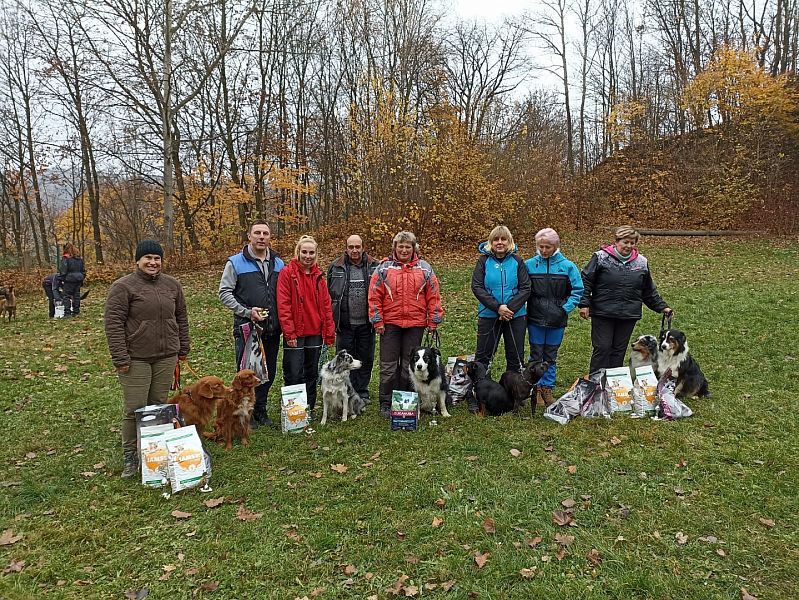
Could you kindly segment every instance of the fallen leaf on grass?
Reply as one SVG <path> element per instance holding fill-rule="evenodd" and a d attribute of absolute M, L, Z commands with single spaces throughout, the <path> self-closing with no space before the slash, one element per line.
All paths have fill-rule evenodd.
<path fill-rule="evenodd" d="M 771 519 L 761 518 L 758 519 L 760 523 L 765 526 L 771 528 L 775 526 L 775 521 Z"/>
<path fill-rule="evenodd" d="M 610 443 L 615 446 L 621 444 L 622 442 L 622 440 L 615 436 L 614 436 L 610 439 Z"/>
<path fill-rule="evenodd" d="M 58 364 L 60 365 L 56 365 L 55 369 L 54 369 L 56 372 L 63 373 L 68 371 L 68 367 L 66 365 Z"/>
<path fill-rule="evenodd" d="M 24 568 L 26 563 L 27 562 L 23 560 L 19 561 L 12 559 L 8 566 L 3 570 L 3 574 L 15 572 L 21 572 Z"/>
<path fill-rule="evenodd" d="M 566 555 L 566 551 L 565 547 L 561 547 L 558 551 L 555 556 L 558 560 L 558 561 L 562 561 L 563 559 Z"/>
<path fill-rule="evenodd" d="M 586 557 L 593 565 L 598 566 L 602 561 L 602 557 L 599 551 L 595 548 L 587 553 Z"/>
<path fill-rule="evenodd" d="M 756 596 L 751 595 L 746 588 L 741 588 L 741 600 L 758 600 Z"/>
<path fill-rule="evenodd" d="M 312 438 L 309 441 L 309 447 L 311 450 L 315 450 L 319 448 L 319 446 L 317 442 Z"/>
<path fill-rule="evenodd" d="M 86 471 L 79 473 L 83 476 L 88 478 L 97 475 L 97 473 L 93 471 Z"/>
<path fill-rule="evenodd" d="M 248 509 L 241 503 L 236 513 L 236 519 L 247 522 L 254 521 L 260 519 L 263 515 L 263 513 L 256 513 Z"/>
<path fill-rule="evenodd" d="M 439 499 L 436 499 L 434 504 L 439 508 L 444 508 L 446 504 L 446 500 L 442 498 L 437 498 Z"/>
<path fill-rule="evenodd" d="M 533 568 L 522 568 L 519 572 L 523 579 L 529 579 L 534 577 L 536 573 L 536 567 L 531 567 Z"/>
<path fill-rule="evenodd" d="M 443 591 L 447 592 L 456 584 L 456 580 L 448 580 L 448 581 L 441 583 L 440 586 Z"/>
<path fill-rule="evenodd" d="M 407 597 L 413 597 L 417 595 L 419 590 L 417 586 L 405 586 L 402 590 L 406 598 Z"/>
<path fill-rule="evenodd" d="M 213 592 L 217 590 L 220 584 L 218 581 L 209 581 L 202 584 L 201 583 L 200 589 Z"/>
<path fill-rule="evenodd" d="M 189 568 L 191 569 L 187 569 L 184 573 L 185 576 L 190 577 L 195 575 L 200 571 L 196 568 Z"/>
<path fill-rule="evenodd" d="M 290 529 L 286 531 L 286 536 L 293 541 L 298 543 L 301 539 L 298 533 L 295 529 Z"/>
<path fill-rule="evenodd" d="M 191 517 L 193 513 L 185 512 L 177 509 L 173 511 L 172 510 L 171 516 L 175 517 L 177 519 L 187 519 Z"/>
<path fill-rule="evenodd" d="M 683 458 L 681 458 L 679 462 L 675 464 L 675 468 L 679 469 L 683 469 L 687 467 L 687 461 Z"/>
<path fill-rule="evenodd" d="M 311 591 L 310 596 L 311 598 L 315 598 L 322 594 L 325 590 L 326 589 L 322 587 L 319 587 L 315 588 Z"/>
<path fill-rule="evenodd" d="M 704 536 L 697 538 L 697 541 L 704 543 L 713 544 L 717 543 L 719 541 L 717 537 L 710 535 L 708 536 Z"/>
<path fill-rule="evenodd" d="M 420 562 L 420 558 L 418 556 L 411 554 L 410 554 L 405 557 L 405 562 L 409 564 L 417 564 Z"/>
<path fill-rule="evenodd" d="M 410 578 L 406 575 L 402 573 L 393 585 L 384 589 L 385 592 L 394 595 L 398 595 L 404 586 L 405 582 Z"/>
<path fill-rule="evenodd" d="M 570 525 L 574 520 L 572 513 L 565 511 L 559 510 L 555 510 L 552 514 L 553 521 L 556 525 L 563 526 Z"/>
<path fill-rule="evenodd" d="M 722 557 L 726 557 L 726 553 L 723 549 L 719 548 L 715 550 L 717 554 L 718 555 Z"/>
<path fill-rule="evenodd" d="M 570 498 L 568 498 L 561 501 L 561 505 L 565 508 L 569 509 L 574 507 L 576 505 L 576 501 Z"/>
<path fill-rule="evenodd" d="M 534 548 L 543 541 L 542 537 L 538 536 L 537 536 L 533 538 L 527 538 L 526 537 L 525 542 L 530 548 Z"/>
<path fill-rule="evenodd" d="M 576 474 L 577 470 L 577 466 L 575 465 L 569 465 L 567 469 L 568 473 L 572 474 Z"/>
<path fill-rule="evenodd" d="M 554 539 L 555 542 L 562 546 L 567 546 L 573 542 L 574 542 L 575 538 L 574 536 L 566 534 L 558 533 L 555 534 Z"/>
<path fill-rule="evenodd" d="M 0 546 L 12 545 L 23 539 L 23 534 L 15 535 L 11 528 L 3 531 L 0 535 Z"/>
<path fill-rule="evenodd" d="M 346 465 L 342 464 L 330 464 L 330 469 L 338 473 L 342 474 L 347 472 L 348 468 Z"/>
<path fill-rule="evenodd" d="M 474 461 L 478 460 L 478 456 L 472 455 L 468 456 L 466 456 L 465 459 L 467 461 Z"/>
<path fill-rule="evenodd" d="M 490 556 L 490 552 L 482 553 L 478 551 L 475 551 L 474 556 L 474 561 L 478 569 L 482 569 L 487 562 Z"/>
<path fill-rule="evenodd" d="M 346 565 L 343 570 L 344 574 L 345 574 L 349 576 L 353 575 L 357 572 L 357 568 L 353 565 Z"/>
<path fill-rule="evenodd" d="M 494 520 L 490 518 L 486 518 L 482 523 L 482 527 L 486 533 L 491 534 L 496 534 L 496 529 Z"/>
<path fill-rule="evenodd" d="M 444 521 L 442 518 L 438 517 L 434 517 L 431 524 L 431 527 L 436 528 L 440 527 L 440 525 L 442 525 Z"/>
<path fill-rule="evenodd" d="M 149 595 L 149 588 L 143 588 L 138 590 L 131 589 L 124 592 L 124 598 L 127 600 L 142 600 Z"/>
<path fill-rule="evenodd" d="M 219 506 L 224 503 L 226 497 L 222 496 L 217 498 L 205 500 L 203 503 L 207 508 L 214 508 Z"/>
<path fill-rule="evenodd" d="M 512 456 L 517 458 L 521 456 L 521 451 L 515 448 L 511 448 L 513 449 L 510 449 L 510 453 Z"/>
<path fill-rule="evenodd" d="M 688 540 L 688 536 L 683 533 L 683 532 L 680 531 L 675 534 L 675 539 L 678 545 L 684 545 L 686 544 Z"/>

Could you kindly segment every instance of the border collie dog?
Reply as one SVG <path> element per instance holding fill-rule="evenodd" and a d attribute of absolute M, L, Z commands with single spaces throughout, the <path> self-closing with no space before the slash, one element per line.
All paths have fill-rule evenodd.
<path fill-rule="evenodd" d="M 482 416 L 498 416 L 514 410 L 514 402 L 503 387 L 489 377 L 487 367 L 480 362 L 472 361 L 466 365 L 466 372 L 473 382 L 473 391 L 478 407 L 478 413 Z"/>
<path fill-rule="evenodd" d="M 364 403 L 353 387 L 350 380 L 350 371 L 360 368 L 362 363 L 358 360 L 353 358 L 346 350 L 341 350 L 328 362 L 322 367 L 321 376 L 321 385 L 323 408 L 323 413 L 320 424 L 325 425 L 329 416 L 336 418 L 340 412 L 342 421 L 354 418 L 362 413 Z"/>
<path fill-rule="evenodd" d="M 710 393 L 707 380 L 702 372 L 698 363 L 690 354 L 685 334 L 681 331 L 672 329 L 666 332 L 658 354 L 658 365 L 661 373 L 665 373 L 669 368 L 676 381 L 675 394 L 682 397 L 709 397 Z"/>
<path fill-rule="evenodd" d="M 409 363 L 410 380 L 419 397 L 419 406 L 421 411 L 427 413 L 433 413 L 435 409 L 443 417 L 451 417 L 447 409 L 447 404 L 451 404 L 448 385 L 444 373 L 444 368 L 440 352 L 437 348 L 429 347 L 416 347 L 410 352 Z"/>
<path fill-rule="evenodd" d="M 632 378 L 635 379 L 635 369 L 639 367 L 651 365 L 656 376 L 659 378 L 661 374 L 658 362 L 659 347 L 657 339 L 651 335 L 640 335 L 631 345 L 631 352 L 629 362 Z"/>

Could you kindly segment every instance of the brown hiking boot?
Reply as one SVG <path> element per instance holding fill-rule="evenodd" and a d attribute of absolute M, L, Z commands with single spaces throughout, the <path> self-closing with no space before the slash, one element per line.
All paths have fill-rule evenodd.
<path fill-rule="evenodd" d="M 539 398 L 540 396 L 543 406 L 547 407 L 551 405 L 554 401 L 552 390 L 551 388 L 543 387 L 539 387 L 538 390 Z"/>

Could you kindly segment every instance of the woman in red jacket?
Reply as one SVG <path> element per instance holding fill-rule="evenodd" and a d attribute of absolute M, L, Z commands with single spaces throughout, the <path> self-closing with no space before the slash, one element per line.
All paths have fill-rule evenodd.
<path fill-rule="evenodd" d="M 380 349 L 380 384 L 379 395 L 381 416 L 386 417 L 390 416 L 391 396 L 394 389 L 411 391 L 408 368 L 409 356 L 412 349 L 421 344 L 425 327 L 433 332 L 443 320 L 443 312 L 438 281 L 430 265 L 419 257 L 417 240 L 412 232 L 403 231 L 394 236 L 392 256 L 383 260 L 371 278 L 368 296 L 370 321 L 381 338 Z"/>
<path fill-rule="evenodd" d="M 293 260 L 280 271 L 277 287 L 277 297 L 278 315 L 284 339 L 282 364 L 285 385 L 306 384 L 309 411 L 315 407 L 318 366 L 322 343 L 331 346 L 335 343 L 335 331 L 330 298 L 325 278 L 318 267 L 317 244 L 313 237 L 304 235 L 297 241 Z"/>

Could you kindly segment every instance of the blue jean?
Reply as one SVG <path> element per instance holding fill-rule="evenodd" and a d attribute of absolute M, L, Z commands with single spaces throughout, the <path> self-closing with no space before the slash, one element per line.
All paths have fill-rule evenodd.
<path fill-rule="evenodd" d="M 556 364 L 558 351 L 564 336 L 565 328 L 553 328 L 540 326 L 532 324 L 528 324 L 528 335 L 530 342 L 530 360 L 537 361 L 543 360 L 549 362 L 549 367 L 538 383 L 538 387 L 554 388 L 556 379 Z"/>

